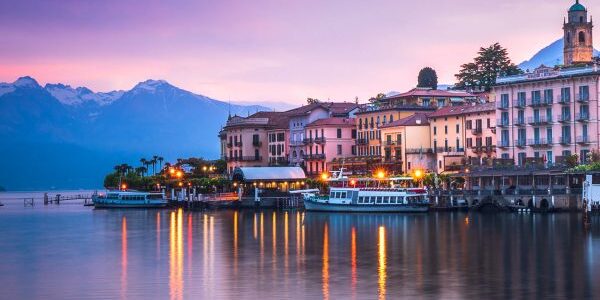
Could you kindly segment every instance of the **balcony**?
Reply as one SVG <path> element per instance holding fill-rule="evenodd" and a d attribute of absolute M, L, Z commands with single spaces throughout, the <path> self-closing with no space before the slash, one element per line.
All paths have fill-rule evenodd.
<path fill-rule="evenodd" d="M 303 156 L 304 160 L 325 160 L 326 157 L 325 154 L 308 154 Z"/>
<path fill-rule="evenodd" d="M 571 120 L 571 115 L 569 114 L 560 114 L 562 115 L 557 115 L 557 118 L 558 122 L 564 123 L 572 121 Z"/>
<path fill-rule="evenodd" d="M 319 144 L 324 144 L 325 142 L 325 138 L 323 137 L 317 137 L 314 139 L 314 143 Z"/>
<path fill-rule="evenodd" d="M 509 120 L 507 119 L 498 119 L 497 122 L 497 127 L 505 127 L 509 126 Z"/>
<path fill-rule="evenodd" d="M 356 145 L 366 145 L 368 144 L 368 140 L 366 139 L 356 139 Z"/>
<path fill-rule="evenodd" d="M 262 142 L 258 140 L 253 140 L 252 145 L 255 147 L 260 147 L 262 146 Z"/>
<path fill-rule="evenodd" d="M 290 142 L 290 146 L 300 146 L 304 144 L 303 141 L 299 140 L 291 140 Z"/>
<path fill-rule="evenodd" d="M 560 144 L 565 145 L 569 145 L 571 142 L 571 137 L 569 136 L 562 136 L 561 138 L 560 136 L 559 142 Z"/>
<path fill-rule="evenodd" d="M 482 132 L 482 128 L 480 127 L 476 127 L 472 129 L 471 130 L 472 135 L 480 135 Z"/>
<path fill-rule="evenodd" d="M 514 143 L 516 147 L 525 147 L 526 145 L 526 140 L 524 139 L 519 139 L 515 140 L 515 143 Z"/>
<path fill-rule="evenodd" d="M 498 143 L 498 147 L 502 148 L 506 148 L 509 147 L 509 141 L 507 140 L 500 140 Z"/>
<path fill-rule="evenodd" d="M 400 157 L 384 157 L 382 161 L 384 163 L 389 163 L 387 164 L 394 163 L 400 163 L 402 162 L 402 158 Z"/>
<path fill-rule="evenodd" d="M 552 140 L 550 139 L 538 138 L 540 139 L 530 139 L 527 144 L 532 147 L 544 147 L 549 146 L 552 144 Z"/>
<path fill-rule="evenodd" d="M 431 154 L 433 153 L 433 149 L 431 148 L 409 148 L 404 152 L 407 154 Z"/>
<path fill-rule="evenodd" d="M 580 144 L 589 144 L 590 142 L 589 136 L 585 135 L 583 136 L 578 136 L 576 139 L 577 143 Z"/>
<path fill-rule="evenodd" d="M 390 147 L 396 145 L 400 145 L 396 143 L 398 142 L 397 141 L 391 140 L 387 140 L 384 142 L 384 146 L 386 147 Z"/>
<path fill-rule="evenodd" d="M 524 108 L 526 105 L 526 100 L 524 99 L 520 99 L 513 101 L 513 106 L 516 108 Z"/>
<path fill-rule="evenodd" d="M 589 100 L 589 94 L 576 94 L 576 96 L 577 102 L 584 103 L 585 103 L 589 102 L 590 98 Z"/>
<path fill-rule="evenodd" d="M 514 122 L 514 125 L 517 126 L 523 126 L 525 125 L 525 121 L 524 118 L 516 118 Z"/>
<path fill-rule="evenodd" d="M 582 122 L 588 122 L 590 120 L 589 115 L 588 113 L 580 113 L 577 118 L 577 121 Z"/>
<path fill-rule="evenodd" d="M 534 126 L 539 125 L 544 125 L 550 123 L 552 123 L 552 119 L 551 116 L 540 116 L 536 117 L 530 117 L 528 118 L 528 122 L 529 124 Z"/>
<path fill-rule="evenodd" d="M 529 106 L 534 107 L 541 107 L 545 106 L 552 105 L 553 101 L 552 99 L 532 99 L 529 104 Z"/>
<path fill-rule="evenodd" d="M 454 155 L 460 155 L 464 154 L 464 148 L 460 147 L 459 148 L 453 147 L 437 147 L 431 150 L 436 153 L 444 153 L 451 156 Z"/>
<path fill-rule="evenodd" d="M 444 171 L 461 171 L 463 167 L 463 165 L 458 164 L 454 164 L 452 165 L 448 165 L 444 166 Z"/>
<path fill-rule="evenodd" d="M 311 138 L 304 138 L 303 141 L 304 144 L 311 144 L 313 143 L 313 139 Z"/>
<path fill-rule="evenodd" d="M 237 157 L 228 157 L 227 156 L 226 161 L 231 162 L 245 162 L 262 161 L 262 157 L 260 156 L 239 156 Z"/>
<path fill-rule="evenodd" d="M 562 105 L 569 105 L 571 101 L 570 96 L 571 95 L 563 95 L 558 101 L 559 104 Z"/>
<path fill-rule="evenodd" d="M 227 148 L 232 148 L 233 147 L 233 143 L 229 142 L 228 144 L 227 142 Z"/>
<path fill-rule="evenodd" d="M 501 110 L 505 110 L 509 108 L 509 102 L 507 101 L 500 101 L 499 103 L 498 101 L 497 108 Z"/>
<path fill-rule="evenodd" d="M 269 165 L 272 166 L 282 166 L 289 165 L 289 161 L 287 157 L 271 157 L 269 160 Z"/>
<path fill-rule="evenodd" d="M 239 142 L 235 142 L 234 145 L 236 147 L 240 147 L 244 144 L 240 141 Z"/>

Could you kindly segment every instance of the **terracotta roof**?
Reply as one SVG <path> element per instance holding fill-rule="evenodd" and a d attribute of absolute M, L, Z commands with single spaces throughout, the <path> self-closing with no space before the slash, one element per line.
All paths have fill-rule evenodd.
<path fill-rule="evenodd" d="M 416 113 L 412 115 L 411 116 L 400 119 L 382 126 L 380 127 L 383 128 L 393 127 L 400 126 L 427 126 L 429 125 L 428 118 L 429 113 Z"/>
<path fill-rule="evenodd" d="M 482 104 L 470 105 L 452 106 L 448 106 L 441 108 L 433 113 L 428 116 L 430 117 L 440 117 L 453 116 L 474 113 L 493 111 L 495 111 L 495 102 L 489 102 Z"/>
<path fill-rule="evenodd" d="M 313 122 L 307 125 L 305 126 L 307 127 L 322 126 L 355 126 L 355 120 L 356 119 L 352 118 L 331 117 L 331 118 L 320 119 Z"/>
<path fill-rule="evenodd" d="M 329 111 L 334 115 L 346 115 L 352 110 L 358 107 L 359 105 L 354 103 L 340 102 L 320 102 L 306 105 L 284 112 L 292 116 L 297 116 L 309 113 L 315 109 L 320 107 L 325 109 Z"/>
<path fill-rule="evenodd" d="M 463 91 L 441 90 L 436 90 L 420 88 L 415 88 L 407 92 L 384 98 L 387 99 L 401 98 L 414 97 L 433 97 L 431 98 L 440 97 L 458 97 L 462 98 L 469 97 L 475 97 L 475 95 Z"/>

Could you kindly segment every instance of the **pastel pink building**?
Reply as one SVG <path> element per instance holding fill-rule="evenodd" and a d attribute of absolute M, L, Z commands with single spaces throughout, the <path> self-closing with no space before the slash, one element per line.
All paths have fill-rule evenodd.
<path fill-rule="evenodd" d="M 308 175 L 316 176 L 325 171 L 331 171 L 330 164 L 333 162 L 343 161 L 343 159 L 355 156 L 356 152 L 355 140 L 356 138 L 355 118 L 346 118 L 332 117 L 315 121 L 305 126 L 304 141 L 305 146 L 304 153 L 304 158 L 306 170 Z"/>

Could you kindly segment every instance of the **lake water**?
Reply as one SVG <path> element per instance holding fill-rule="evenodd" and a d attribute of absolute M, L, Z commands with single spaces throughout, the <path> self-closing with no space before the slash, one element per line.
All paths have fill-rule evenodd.
<path fill-rule="evenodd" d="M 33 207 L 24 207 L 22 201 L 9 199 L 15 194 L 0 194 L 0 201 L 6 205 L 0 208 L 0 278 L 2 299 L 185 299 L 194 298 L 217 299 L 267 299 L 362 299 L 410 297 L 425 298 L 591 298 L 600 294 L 600 217 L 594 217 L 591 231 L 583 231 L 580 214 L 486 214 L 470 213 L 388 214 L 353 214 L 240 210 L 189 212 L 178 210 L 98 210 L 73 203 L 43 206 L 40 202 Z"/>

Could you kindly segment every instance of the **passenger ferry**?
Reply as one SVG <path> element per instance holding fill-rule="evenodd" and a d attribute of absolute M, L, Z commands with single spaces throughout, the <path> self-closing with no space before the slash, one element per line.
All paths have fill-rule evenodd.
<path fill-rule="evenodd" d="M 156 208 L 165 207 L 167 204 L 164 193 L 155 193 L 132 191 L 110 191 L 105 194 L 94 194 L 92 198 L 95 208 Z"/>
<path fill-rule="evenodd" d="M 329 195 L 323 196 L 319 196 L 315 193 L 303 193 L 305 209 L 309 211 L 361 212 L 427 212 L 429 208 L 429 202 L 426 189 L 420 188 L 416 188 L 406 187 L 408 182 L 412 182 L 412 178 L 408 177 L 399 177 L 382 180 L 364 178 L 348 180 L 348 178 L 342 175 L 342 170 L 333 173 L 334 177 L 330 179 L 330 183 L 341 183 L 341 187 L 330 187 Z M 375 182 L 380 186 L 372 187 L 349 187 L 348 184 L 356 186 L 357 181 Z M 385 182 L 384 187 L 380 187 L 382 182 Z"/>

